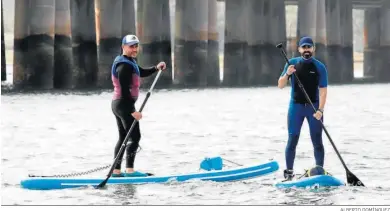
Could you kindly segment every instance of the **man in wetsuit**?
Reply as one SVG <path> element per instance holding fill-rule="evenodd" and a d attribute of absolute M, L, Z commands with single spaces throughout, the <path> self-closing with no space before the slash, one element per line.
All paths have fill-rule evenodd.
<path fill-rule="evenodd" d="M 302 37 L 299 43 L 299 51 L 301 56 L 290 59 L 289 61 L 291 65 L 286 64 L 282 73 L 278 81 L 278 87 L 282 89 L 287 85 L 288 80 L 291 80 L 291 98 L 288 111 L 288 142 L 285 150 L 286 168 L 284 171 L 284 176 L 286 180 L 292 180 L 294 176 L 293 168 L 296 150 L 296 148 L 299 138 L 302 125 L 305 118 L 307 119 L 309 126 L 310 134 L 314 150 L 314 155 L 317 166 L 323 167 L 324 163 L 324 149 L 322 141 L 322 130 L 321 121 L 323 121 L 323 114 L 326 101 L 328 80 L 326 66 L 321 62 L 313 57 L 314 49 L 313 40 L 309 37 Z M 298 84 L 294 74 L 294 71 L 302 84 L 316 110 L 315 112 L 312 107 L 305 97 L 304 93 L 298 85 Z"/>
<path fill-rule="evenodd" d="M 135 104 L 139 95 L 140 79 L 142 77 L 148 77 L 160 69 L 164 70 L 167 65 L 163 62 L 158 63 L 156 66 L 148 68 L 143 68 L 138 65 L 135 60 L 138 53 L 138 49 L 139 39 L 134 35 L 126 35 L 122 40 L 122 55 L 116 57 L 113 63 L 111 71 L 112 75 L 111 76 L 114 88 L 114 93 L 112 101 L 112 110 L 116 119 L 119 133 L 119 139 L 115 147 L 114 157 L 117 155 L 124 140 L 135 118 L 138 121 L 142 118 L 142 113 L 136 111 Z M 141 137 L 139 122 L 137 123 L 131 133 L 131 144 L 127 145 L 126 154 L 126 170 L 123 174 L 121 171 L 121 161 L 124 153 L 121 153 L 119 161 L 114 170 L 112 176 L 115 177 L 120 177 L 124 176 L 128 177 L 135 176 L 147 176 L 147 174 L 140 172 L 134 170 L 134 161 Z"/>

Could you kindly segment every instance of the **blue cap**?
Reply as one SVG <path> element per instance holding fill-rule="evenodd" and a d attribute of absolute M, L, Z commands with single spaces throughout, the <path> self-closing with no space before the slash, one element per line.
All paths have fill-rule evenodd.
<path fill-rule="evenodd" d="M 139 38 L 138 40 L 137 36 L 133 35 L 127 35 L 123 37 L 122 41 L 122 45 L 131 45 L 129 46 L 136 44 L 140 43 L 139 42 Z"/>
<path fill-rule="evenodd" d="M 299 42 L 299 47 L 306 46 L 304 45 L 313 46 L 314 44 L 314 43 L 312 39 L 313 38 L 307 37 L 302 37 Z"/>

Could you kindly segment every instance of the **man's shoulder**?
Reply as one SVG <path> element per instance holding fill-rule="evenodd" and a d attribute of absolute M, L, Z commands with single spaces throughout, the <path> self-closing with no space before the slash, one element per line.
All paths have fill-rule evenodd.
<path fill-rule="evenodd" d="M 326 70 L 326 68 L 325 64 L 316 58 L 313 58 L 314 64 L 318 65 L 316 66 L 324 70 Z"/>
<path fill-rule="evenodd" d="M 303 59 L 300 57 L 294 57 L 290 59 L 289 60 L 290 64 L 293 65 L 298 63 Z"/>

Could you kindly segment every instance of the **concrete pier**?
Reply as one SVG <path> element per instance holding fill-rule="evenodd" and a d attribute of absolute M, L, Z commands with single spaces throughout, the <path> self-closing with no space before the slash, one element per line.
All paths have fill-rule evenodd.
<path fill-rule="evenodd" d="M 377 80 L 383 82 L 390 82 L 390 1 L 384 1 L 382 6 L 381 9 L 381 14 L 380 21 L 381 25 L 380 30 L 380 37 L 379 56 L 379 60 L 380 62 L 377 74 L 376 75 Z"/>
<path fill-rule="evenodd" d="M 208 1 L 198 0 L 178 0 L 176 3 L 176 18 L 175 45 L 175 82 L 181 86 L 188 87 L 207 87 L 207 63 L 208 59 L 207 57 L 208 25 Z"/>
<path fill-rule="evenodd" d="M 328 77 L 329 83 L 341 83 L 342 65 L 341 67 L 342 61 L 341 33 L 342 27 L 341 29 L 340 12 L 340 2 L 336 0 L 325 0 L 326 12 L 326 22 L 327 28 L 326 26 L 327 38 L 327 56 L 326 65 L 328 73 Z"/>
<path fill-rule="evenodd" d="M 138 64 L 143 67 L 149 67 L 157 65 L 160 60 L 160 48 L 159 44 L 160 38 L 161 21 L 162 13 L 161 3 L 158 3 L 153 0 L 143 0 L 142 3 L 137 5 L 138 9 L 140 12 L 141 16 L 138 22 L 140 29 L 139 33 L 140 45 L 140 53 L 138 56 Z M 150 77 L 146 78 L 142 78 L 142 86 L 146 88 L 153 82 L 153 78 Z"/>
<path fill-rule="evenodd" d="M 179 86 L 184 80 L 185 68 L 185 64 L 187 61 L 187 56 L 183 54 L 185 53 L 184 49 L 185 39 L 184 40 L 185 34 L 185 17 L 186 17 L 184 13 L 185 11 L 185 0 L 176 0 L 175 13 L 175 21 L 174 44 L 174 78 L 173 83 L 175 86 Z"/>
<path fill-rule="evenodd" d="M 207 48 L 208 66 L 206 72 L 207 70 L 207 86 L 212 87 L 219 86 L 220 84 L 220 78 L 219 55 L 219 40 L 218 42 L 219 37 L 217 20 L 218 13 L 217 6 L 217 0 L 208 0 L 209 4 L 208 5 L 208 41 Z"/>
<path fill-rule="evenodd" d="M 323 0 L 317 0 L 317 4 L 316 29 L 316 35 L 314 39 L 315 45 L 315 57 L 323 63 L 326 63 L 327 59 L 327 47 L 326 49 L 327 40 L 326 42 L 327 36 L 327 31 L 326 33 L 327 27 L 326 22 L 325 1 Z"/>
<path fill-rule="evenodd" d="M 351 83 L 354 77 L 353 44 L 353 29 L 352 4 L 352 0 L 344 0 L 340 2 L 340 9 L 341 33 L 341 61 L 342 59 L 341 67 L 342 65 L 341 74 L 341 83 Z"/>
<path fill-rule="evenodd" d="M 238 68 L 236 74 L 244 78 L 240 85 L 246 85 L 251 86 L 260 85 L 263 81 L 264 71 L 270 72 L 272 68 L 267 53 L 266 48 L 266 44 L 268 36 L 268 30 L 263 30 L 271 24 L 269 24 L 270 18 L 268 17 L 269 12 L 268 8 L 269 0 L 247 0 L 246 5 L 247 14 L 246 18 L 248 23 L 247 29 L 246 34 L 240 34 L 245 38 L 246 36 L 247 45 L 245 55 L 246 53 L 248 72 L 241 72 Z M 242 1 L 241 4 L 245 4 Z"/>
<path fill-rule="evenodd" d="M 156 84 L 156 88 L 164 88 L 169 87 L 173 84 L 172 71 L 172 55 L 171 32 L 171 28 L 170 7 L 169 0 L 161 0 L 159 1 L 162 7 L 162 11 L 160 35 L 159 46 L 160 57 L 160 61 L 164 61 L 165 62 L 167 67 L 166 71 L 162 74 L 158 84 Z"/>
<path fill-rule="evenodd" d="M 326 65 L 330 84 L 336 83 L 343 84 L 360 81 L 385 82 L 390 81 L 390 71 L 388 71 L 390 52 L 390 1 L 384 0 L 189 0 L 43 0 L 16 0 L 2 3 L 2 19 L 2 29 L 6 31 L 1 33 L 2 45 L 2 81 L 6 80 L 6 52 L 5 47 L 10 29 L 8 15 L 9 7 L 15 7 L 13 81 L 13 86 L 17 89 L 112 89 L 110 70 L 113 60 L 121 51 L 121 39 L 128 34 L 136 34 L 140 39 L 141 44 L 137 61 L 140 66 L 147 67 L 156 65 L 161 61 L 165 61 L 168 69 L 161 76 L 155 88 L 174 88 L 240 87 L 274 85 L 278 79 L 285 62 L 275 44 L 283 43 L 289 58 L 300 56 L 296 44 L 302 36 L 311 36 L 315 42 L 315 57 Z M 354 78 L 354 54 L 362 50 L 360 46 L 354 46 L 354 24 L 361 24 L 360 20 L 352 20 L 352 9 L 365 9 L 364 38 L 364 75 L 373 77 L 360 79 Z M 170 7 L 176 4 L 174 33 L 171 35 Z M 219 43 L 219 34 L 222 30 L 220 18 L 225 16 L 224 43 Z M 141 88 L 149 88 L 155 77 L 142 78 Z M 221 82 L 220 70 L 221 44 L 224 48 L 223 57 L 223 78 Z M 225 5 L 225 13 L 220 15 L 218 7 Z M 286 20 L 286 5 L 295 5 L 289 9 L 289 15 Z M 287 36 L 287 31 L 295 31 Z M 172 44 L 171 36 L 176 36 Z"/>
<path fill-rule="evenodd" d="M 74 74 L 73 71 L 73 59 L 72 50 L 71 29 L 70 6 L 70 0 L 55 0 L 55 28 L 54 51 L 54 88 L 61 89 L 70 89 L 74 87 L 75 83 L 73 79 Z"/>
<path fill-rule="evenodd" d="M 14 49 L 15 53 L 14 62 L 14 79 L 13 83 L 16 88 L 29 89 L 52 89 L 53 87 L 54 52 L 55 0 L 17 0 L 15 3 L 15 20 Z"/>
<path fill-rule="evenodd" d="M 171 63 L 170 23 L 169 6 L 169 0 L 161 0 L 156 2 L 155 0 L 145 0 L 137 6 L 140 11 L 140 18 L 138 22 L 139 26 L 139 37 L 141 44 L 141 52 L 138 58 L 138 64 L 144 67 L 156 66 L 160 61 L 164 61 L 167 65 L 167 71 L 162 74 L 158 84 L 156 84 L 156 88 L 168 87 L 172 84 Z M 142 87 L 149 88 L 154 79 L 153 75 L 152 77 L 142 78 Z"/>
<path fill-rule="evenodd" d="M 249 24 L 247 28 L 247 38 L 248 44 L 247 53 L 249 73 L 247 77 L 247 85 L 251 86 L 262 85 L 268 85 L 275 84 L 281 74 L 280 70 L 284 67 L 285 60 L 280 51 L 276 46 L 279 43 L 283 43 L 284 48 L 286 45 L 286 31 L 285 27 L 277 27 L 280 26 L 285 26 L 285 6 L 283 0 L 249 0 L 247 5 L 248 13 L 248 20 Z"/>
<path fill-rule="evenodd" d="M 136 34 L 136 25 L 135 21 L 136 13 L 134 2 L 136 0 L 123 0 L 122 3 L 122 34 L 121 38 L 122 38 L 126 35 L 131 34 Z"/>
<path fill-rule="evenodd" d="M 297 48 L 294 54 L 294 56 L 300 56 L 300 54 L 298 51 L 298 43 L 300 38 L 304 36 L 309 36 L 315 39 L 317 30 L 317 0 L 298 0 L 298 7 L 297 36 Z"/>
<path fill-rule="evenodd" d="M 97 86 L 99 88 L 112 88 L 111 73 L 111 68 L 113 61 L 121 52 L 122 23 L 122 0 L 95 0 L 95 6 L 96 26 L 98 54 L 98 63 Z"/>
<path fill-rule="evenodd" d="M 262 83 L 260 84 L 267 85 L 274 85 L 280 77 L 281 72 L 280 70 L 284 68 L 285 60 L 280 51 L 280 50 L 276 48 L 277 43 L 282 43 L 285 49 L 287 45 L 286 35 L 287 37 L 286 29 L 285 24 L 286 26 L 286 10 L 284 0 L 271 0 L 269 6 L 269 23 L 270 25 L 266 28 L 269 28 L 268 32 L 268 36 L 265 48 L 271 65 L 270 69 L 262 69 Z"/>
<path fill-rule="evenodd" d="M 326 19 L 327 17 L 325 6 L 325 0 L 299 0 L 298 5 L 297 42 L 297 48 L 298 44 L 300 38 L 304 36 L 308 36 L 312 37 L 315 43 L 315 51 L 314 56 L 319 60 L 324 63 L 326 63 L 327 58 L 326 54 L 327 50 L 326 51 L 327 23 Z M 293 56 L 301 56 L 297 49 Z"/>
<path fill-rule="evenodd" d="M 73 55 L 75 79 L 76 81 L 75 88 L 92 88 L 96 86 L 97 78 L 98 67 L 96 39 L 95 7 L 95 0 L 70 0 L 71 16 L 72 51 Z"/>
<path fill-rule="evenodd" d="M 378 39 L 380 35 L 380 29 L 381 25 L 380 16 L 380 9 L 365 9 L 364 22 L 364 76 L 370 76 L 374 77 L 379 70 L 379 53 L 380 39 Z"/>
<path fill-rule="evenodd" d="M 5 54 L 6 54 L 5 48 L 4 35 L 4 30 L 3 7 L 3 3 L 1 0 L 1 81 L 5 81 L 7 80 L 6 69 L 6 58 Z"/>
<path fill-rule="evenodd" d="M 225 0 L 225 28 L 224 51 L 224 60 L 223 85 L 232 87 L 243 86 L 247 85 L 249 75 L 249 71 L 247 63 L 248 59 L 247 55 L 247 47 L 248 45 L 246 36 L 248 31 L 247 16 L 241 11 L 245 11 L 247 7 L 247 0 L 240 1 L 234 0 Z"/>

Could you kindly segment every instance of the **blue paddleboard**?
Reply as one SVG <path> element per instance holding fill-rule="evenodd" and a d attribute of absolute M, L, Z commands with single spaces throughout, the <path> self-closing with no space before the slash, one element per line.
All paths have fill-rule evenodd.
<path fill-rule="evenodd" d="M 226 170 L 219 170 L 206 172 L 186 174 L 179 175 L 163 176 L 133 177 L 112 177 L 108 180 L 107 185 L 130 184 L 164 183 L 172 181 L 182 182 L 195 179 L 206 181 L 225 182 L 249 179 L 266 175 L 274 172 L 278 170 L 280 165 L 275 161 L 269 161 L 271 162 L 247 167 L 244 167 Z M 71 188 L 86 186 L 96 187 L 106 178 L 62 178 L 54 177 L 34 178 L 36 177 L 23 180 L 20 182 L 22 188 L 34 190 L 47 190 Z"/>
<path fill-rule="evenodd" d="M 293 187 L 298 188 L 319 187 L 328 187 L 343 186 L 346 184 L 345 183 L 333 176 L 329 175 L 315 175 L 317 176 L 306 177 L 296 180 L 289 181 L 283 182 L 278 182 L 275 186 L 278 188 L 291 188 Z"/>

